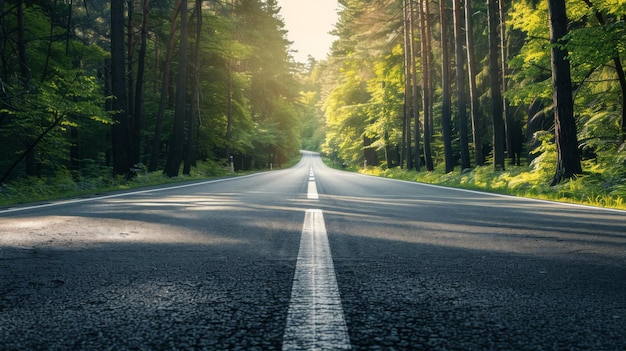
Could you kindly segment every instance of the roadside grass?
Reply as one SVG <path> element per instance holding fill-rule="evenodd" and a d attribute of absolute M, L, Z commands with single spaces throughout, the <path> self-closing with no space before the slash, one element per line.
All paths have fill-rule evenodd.
<path fill-rule="evenodd" d="M 214 162 L 199 162 L 196 167 L 192 167 L 190 175 L 181 175 L 171 178 L 167 177 L 160 171 L 150 172 L 140 168 L 136 170 L 137 175 L 128 180 L 121 176 L 111 176 L 107 174 L 96 176 L 84 177 L 75 172 L 67 171 L 59 171 L 54 177 L 46 178 L 29 177 L 11 182 L 7 184 L 0 185 L 0 207 L 21 204 L 95 195 L 109 192 L 122 191 L 181 182 L 195 181 L 234 176 L 239 176 L 267 170 L 239 171 L 232 174 L 228 166 Z M 296 156 L 280 168 L 290 167 L 300 161 L 300 156 Z"/>
<path fill-rule="evenodd" d="M 350 167 L 345 170 L 376 176 L 438 185 L 473 190 L 560 202 L 574 203 L 614 209 L 626 210 L 626 181 L 620 178 L 613 179 L 595 165 L 590 163 L 583 168 L 587 171 L 575 179 L 563 182 L 556 186 L 550 186 L 549 181 L 552 175 L 551 169 L 526 166 L 517 166 L 507 165 L 506 171 L 494 171 L 491 166 L 481 166 L 462 172 L 458 170 L 446 174 L 443 167 L 437 168 L 433 172 L 423 171 L 418 172 L 397 168 L 376 167 L 358 168 Z M 325 163 L 329 166 L 333 166 L 329 159 L 324 159 Z"/>

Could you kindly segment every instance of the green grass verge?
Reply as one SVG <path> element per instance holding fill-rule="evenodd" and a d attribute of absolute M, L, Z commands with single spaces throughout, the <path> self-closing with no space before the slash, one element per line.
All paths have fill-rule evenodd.
<path fill-rule="evenodd" d="M 171 178 L 163 175 L 162 171 L 151 172 L 143 171 L 138 171 L 136 177 L 127 180 L 120 176 L 114 177 L 107 175 L 96 177 L 82 177 L 69 171 L 59 172 L 52 178 L 43 178 L 31 177 L 19 180 L 0 186 L 0 206 L 10 206 L 19 204 L 55 200 L 93 195 L 117 191 L 121 191 L 181 182 L 205 180 L 230 176 L 239 176 L 266 170 L 260 170 L 230 173 L 230 168 L 213 162 L 199 162 L 197 166 L 191 169 L 190 175 L 181 175 Z M 280 168 L 290 167 L 298 162 L 302 156 L 295 156 Z"/>
<path fill-rule="evenodd" d="M 626 210 L 626 185 L 623 179 L 610 180 L 590 164 L 584 169 L 590 169 L 586 173 L 574 179 L 562 183 L 556 186 L 549 186 L 550 175 L 549 170 L 545 171 L 534 169 L 528 166 L 510 166 L 504 171 L 494 171 L 491 166 L 477 167 L 462 173 L 457 171 L 446 174 L 443 169 L 436 169 L 432 172 L 422 171 L 418 172 L 395 168 L 387 169 L 383 167 L 351 168 L 344 169 L 375 176 L 474 190 L 560 202 L 575 203 L 607 208 Z M 333 163 L 328 159 L 323 160 L 327 165 L 332 167 Z"/>

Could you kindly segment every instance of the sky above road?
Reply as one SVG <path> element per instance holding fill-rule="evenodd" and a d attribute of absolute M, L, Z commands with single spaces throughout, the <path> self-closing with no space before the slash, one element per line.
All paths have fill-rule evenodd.
<path fill-rule="evenodd" d="M 293 42 L 292 49 L 299 51 L 292 54 L 297 62 L 306 62 L 309 54 L 319 60 L 325 59 L 332 43 L 336 38 L 329 34 L 337 21 L 337 13 L 338 5 L 337 0 L 277 0 L 278 4 L 281 9 L 280 13 L 285 23 L 285 28 L 288 32 L 288 39 Z"/>

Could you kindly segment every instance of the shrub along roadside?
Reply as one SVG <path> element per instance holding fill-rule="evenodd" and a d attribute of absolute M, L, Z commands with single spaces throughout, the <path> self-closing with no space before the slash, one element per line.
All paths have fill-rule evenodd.
<path fill-rule="evenodd" d="M 491 166 L 484 166 L 461 172 L 453 172 L 446 174 L 443 169 L 437 169 L 432 172 L 421 171 L 423 172 L 409 171 L 398 168 L 386 169 L 378 167 L 370 167 L 358 170 L 359 173 L 396 179 L 474 190 L 561 202 L 584 204 L 594 206 L 626 210 L 626 185 L 619 180 L 615 181 L 610 179 L 591 167 L 586 168 L 591 170 L 575 179 L 564 182 L 556 186 L 549 186 L 547 173 L 527 166 L 508 166 L 507 171 L 494 171 Z"/>
<path fill-rule="evenodd" d="M 137 176 L 129 180 L 121 176 L 111 176 L 107 174 L 100 176 L 83 176 L 75 172 L 67 171 L 57 172 L 55 176 L 45 178 L 29 177 L 14 181 L 0 186 L 0 206 L 9 206 L 18 204 L 93 195 L 107 192 L 133 189 L 186 181 L 199 180 L 214 177 L 220 177 L 229 175 L 229 170 L 221 165 L 211 162 L 198 162 L 198 166 L 193 168 L 189 176 L 181 176 L 170 178 L 164 175 L 161 171 L 153 172 L 148 172 L 143 169 L 136 169 Z"/>
<path fill-rule="evenodd" d="M 582 204 L 593 206 L 626 210 L 626 180 L 623 167 L 616 166 L 612 169 L 602 169 L 600 165 L 592 160 L 583 163 L 585 173 L 577 178 L 567 181 L 555 186 L 550 186 L 549 181 L 554 171 L 552 153 L 544 153 L 532 161 L 529 166 L 518 166 L 508 165 L 506 171 L 494 171 L 492 166 L 477 167 L 463 172 L 455 171 L 446 174 L 443 166 L 437 168 L 432 172 L 407 170 L 397 167 L 389 169 L 383 166 L 362 168 L 351 165 L 344 168 L 339 166 L 341 162 L 333 161 L 328 158 L 322 158 L 327 166 L 375 176 L 474 190 L 553 201 Z"/>
<path fill-rule="evenodd" d="M 212 178 L 218 178 L 230 176 L 239 176 L 267 170 L 263 169 L 252 171 L 238 171 L 231 175 L 230 167 L 216 162 L 204 162 L 198 161 L 196 167 L 192 167 L 189 175 L 181 175 L 171 178 L 164 175 L 161 171 L 153 172 L 148 172 L 143 168 L 136 169 L 137 176 L 129 180 L 119 176 L 114 177 L 108 174 L 100 176 L 85 176 L 69 171 L 58 172 L 54 177 L 46 178 L 29 177 L 6 184 L 0 185 L 0 207 L 26 203 L 63 199 L 84 196 L 91 196 L 108 192 L 135 189 L 152 186 L 191 181 L 206 180 Z M 299 154 L 288 161 L 282 168 L 287 168 L 293 166 L 302 158 Z"/>

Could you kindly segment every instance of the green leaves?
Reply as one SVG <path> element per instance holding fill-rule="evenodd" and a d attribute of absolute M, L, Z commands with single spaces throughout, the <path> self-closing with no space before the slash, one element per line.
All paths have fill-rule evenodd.
<path fill-rule="evenodd" d="M 602 26 L 593 26 L 581 28 L 573 31 L 565 38 L 566 42 L 565 46 L 570 53 L 569 58 L 573 66 L 586 65 L 590 67 L 595 67 L 609 63 L 615 57 L 617 57 L 626 51 L 626 28 L 624 22 L 622 21 Z"/>

